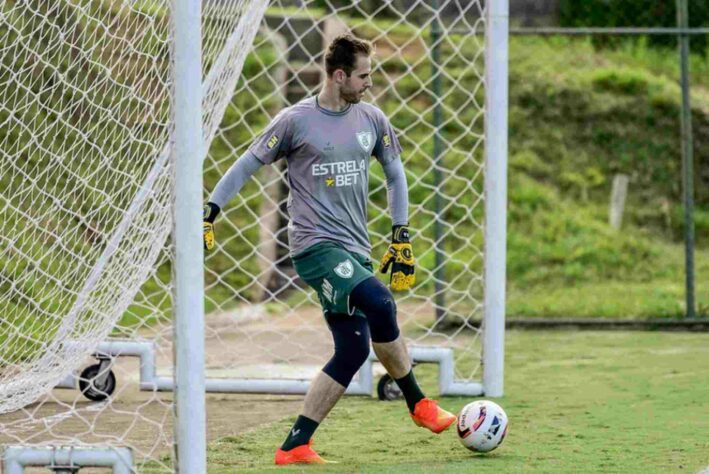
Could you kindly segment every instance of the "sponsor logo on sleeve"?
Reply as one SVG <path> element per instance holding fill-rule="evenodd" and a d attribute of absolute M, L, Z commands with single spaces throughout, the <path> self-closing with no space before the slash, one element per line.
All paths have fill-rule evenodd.
<path fill-rule="evenodd" d="M 384 147 L 390 147 L 391 145 L 391 138 L 389 134 L 385 134 L 382 140 Z"/>
<path fill-rule="evenodd" d="M 267 148 L 270 150 L 274 148 L 277 144 L 279 140 L 279 138 L 277 135 L 273 134 L 269 139 L 267 143 Z"/>

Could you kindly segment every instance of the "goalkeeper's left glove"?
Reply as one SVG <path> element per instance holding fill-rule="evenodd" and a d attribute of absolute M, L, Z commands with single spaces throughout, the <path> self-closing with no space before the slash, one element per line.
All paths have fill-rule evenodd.
<path fill-rule="evenodd" d="M 203 208 L 203 241 L 205 250 L 212 250 L 215 243 L 214 224 L 213 224 L 220 210 L 219 206 L 209 201 Z"/>
<path fill-rule="evenodd" d="M 409 290 L 415 282 L 415 261 L 411 244 L 409 240 L 408 226 L 393 226 L 392 242 L 387 251 L 380 261 L 379 270 L 382 273 L 387 273 L 391 265 L 391 272 L 390 285 L 392 290 L 397 291 Z"/>

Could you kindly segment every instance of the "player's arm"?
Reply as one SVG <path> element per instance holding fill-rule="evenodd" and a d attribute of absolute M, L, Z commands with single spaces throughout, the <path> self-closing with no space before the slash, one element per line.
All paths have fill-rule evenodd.
<path fill-rule="evenodd" d="M 248 151 L 238 159 L 220 180 L 206 205 L 204 206 L 203 219 L 203 237 L 205 250 L 211 250 L 215 244 L 214 222 L 220 211 L 228 201 L 237 194 L 252 175 L 264 164 L 254 155 Z"/>
<path fill-rule="evenodd" d="M 392 220 L 392 241 L 387 251 L 380 261 L 379 271 L 386 274 L 391 269 L 390 285 L 393 291 L 403 291 L 411 288 L 415 282 L 415 261 L 409 236 L 408 221 L 408 187 L 405 172 L 400 158 L 398 156 L 382 166 L 386 177 L 388 202 Z"/>
<path fill-rule="evenodd" d="M 222 177 L 204 208 L 203 224 L 204 249 L 212 250 L 215 242 L 214 221 L 222 208 L 237 194 L 252 175 L 264 164 L 271 164 L 288 154 L 290 145 L 292 130 L 289 109 L 284 109 L 275 117 L 260 136 L 253 142 L 249 148 L 232 166 L 226 174 Z"/>

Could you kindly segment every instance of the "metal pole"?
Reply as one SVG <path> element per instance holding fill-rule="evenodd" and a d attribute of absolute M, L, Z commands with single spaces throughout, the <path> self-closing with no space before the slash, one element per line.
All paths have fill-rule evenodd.
<path fill-rule="evenodd" d="M 483 334 L 483 385 L 486 396 L 496 397 L 503 396 L 505 309 L 507 174 L 508 130 L 508 47 L 509 5 L 508 0 L 486 2 L 485 80 L 486 100 L 485 141 L 485 243 L 484 276 L 485 284 Z"/>
<path fill-rule="evenodd" d="M 652 27 L 575 27 L 571 28 L 561 27 L 513 27 L 509 30 L 510 35 L 582 35 L 674 35 L 682 34 L 691 35 L 705 35 L 709 32 L 709 28 L 674 28 Z"/>
<path fill-rule="evenodd" d="M 433 111 L 432 124 L 434 128 L 432 157 L 434 185 L 436 189 L 434 200 L 434 210 L 435 214 L 434 227 L 434 240 L 435 262 L 434 278 L 436 322 L 442 321 L 445 317 L 445 296 L 443 283 L 445 278 L 445 261 L 443 253 L 444 241 L 441 211 L 443 206 L 440 188 L 442 182 L 441 165 L 441 152 L 442 146 L 441 142 L 440 129 L 442 122 L 442 108 L 440 102 L 442 86 L 440 68 L 440 41 L 442 33 L 438 17 L 434 16 L 431 25 L 432 58 L 431 67 L 433 103 Z M 433 0 L 432 5 L 435 12 L 439 10 L 438 0 Z"/>
<path fill-rule="evenodd" d="M 675 36 L 679 34 L 685 34 L 691 36 L 709 34 L 709 28 L 674 28 L 652 27 L 573 27 L 569 28 L 565 27 L 509 27 L 509 35 L 526 36 L 561 35 L 563 36 L 612 35 L 627 35 L 631 36 L 642 35 L 670 35 Z M 469 28 L 457 27 L 446 30 L 448 34 L 467 35 L 471 35 Z M 477 31 L 473 34 L 485 34 Z"/>
<path fill-rule="evenodd" d="M 175 268 L 175 340 L 173 350 L 175 361 L 175 401 L 176 471 L 185 474 L 206 474 L 206 430 L 204 352 L 204 284 L 202 238 L 201 231 L 203 133 L 202 129 L 201 0 L 173 0 L 174 22 L 174 75 L 175 161 L 175 203 L 174 214 L 176 259 Z"/>
<path fill-rule="evenodd" d="M 685 237 L 685 275 L 686 297 L 686 318 L 692 318 L 696 317 L 695 306 L 694 281 L 694 225 L 693 218 L 694 194 L 692 123 L 690 99 L 689 58 L 689 36 L 681 33 L 678 37 L 681 71 L 681 82 L 682 98 L 681 121 L 682 157 L 682 172 L 684 207 Z M 688 11 L 687 0 L 677 0 L 677 18 L 678 28 L 687 29 L 688 25 Z"/>

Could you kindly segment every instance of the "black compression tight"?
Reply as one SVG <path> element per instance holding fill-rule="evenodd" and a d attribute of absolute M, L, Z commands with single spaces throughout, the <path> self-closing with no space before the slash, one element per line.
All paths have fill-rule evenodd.
<path fill-rule="evenodd" d="M 344 387 L 348 386 L 356 372 L 366 360 L 369 354 L 369 329 L 366 320 L 362 317 L 343 314 L 330 314 L 327 319 L 328 325 L 332 333 L 335 347 L 335 353 L 322 370 Z"/>
<path fill-rule="evenodd" d="M 400 334 L 396 319 L 396 306 L 391 292 L 374 276 L 357 285 L 350 295 L 350 306 L 358 309 L 365 314 L 366 319 L 356 315 L 338 314 L 330 314 L 327 318 L 328 325 L 333 335 L 335 353 L 322 370 L 344 387 L 348 386 L 357 371 L 366 360 L 369 354 L 369 340 L 371 331 L 371 340 L 376 343 L 385 343 L 395 341 Z"/>
<path fill-rule="evenodd" d="M 365 314 L 369 325 L 373 342 L 378 343 L 392 342 L 399 337 L 399 330 L 396 318 L 397 310 L 394 298 L 389 289 L 375 277 L 371 277 L 356 286 L 350 295 L 350 306 L 358 309 Z"/>

